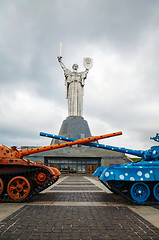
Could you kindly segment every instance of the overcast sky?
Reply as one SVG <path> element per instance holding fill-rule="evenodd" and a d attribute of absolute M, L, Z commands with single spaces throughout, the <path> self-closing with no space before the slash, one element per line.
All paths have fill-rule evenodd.
<path fill-rule="evenodd" d="M 88 122 L 92 135 L 100 135 L 121 130 L 124 135 L 100 142 L 108 144 L 138 149 L 147 149 L 156 143 L 149 139 L 159 131 L 159 69 L 158 65 L 159 59 L 159 0 L 153 0 L 44 0 L 0 0 L 0 143 L 8 146 L 35 145 L 50 145 L 50 140 L 39 136 L 40 131 L 58 134 L 63 120 L 68 116 L 67 109 L 66 91 L 64 83 L 64 76 L 57 60 L 59 53 L 59 41 L 63 43 L 62 53 L 64 65 L 71 70 L 73 63 L 78 63 L 79 71 L 83 71 L 83 57 L 93 57 L 93 67 L 87 76 L 84 92 L 84 111 L 83 116 Z"/>

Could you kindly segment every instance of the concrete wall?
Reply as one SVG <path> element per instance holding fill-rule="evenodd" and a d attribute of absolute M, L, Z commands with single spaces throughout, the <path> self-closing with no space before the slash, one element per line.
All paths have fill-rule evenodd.
<path fill-rule="evenodd" d="M 80 146 L 80 147 L 75 146 L 73 147 L 69 147 L 53 150 L 41 153 L 34 154 L 27 157 L 29 159 L 35 161 L 39 160 L 44 162 L 44 157 L 87 157 L 100 157 L 101 159 L 101 165 L 103 166 L 107 166 L 115 164 L 124 164 L 126 161 L 125 154 L 111 151 L 103 149 L 99 149 L 91 147 L 84 146 Z"/>

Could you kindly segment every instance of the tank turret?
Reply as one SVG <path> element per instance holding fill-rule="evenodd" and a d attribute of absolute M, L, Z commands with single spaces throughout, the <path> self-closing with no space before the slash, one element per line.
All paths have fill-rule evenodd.
<path fill-rule="evenodd" d="M 159 132 L 158 134 L 157 132 L 155 137 L 150 137 L 150 139 L 154 139 L 152 140 L 159 142 Z"/>
<path fill-rule="evenodd" d="M 98 176 L 100 181 L 110 190 L 115 193 L 119 194 L 130 201 L 140 204 L 159 204 L 159 146 L 153 146 L 148 150 L 136 150 L 118 147 L 96 143 L 87 143 L 88 147 L 89 146 L 100 148 L 132 155 L 137 156 L 141 158 L 141 160 L 136 162 L 131 162 L 119 165 L 108 166 L 104 166 L 100 167 L 94 172 L 93 176 Z M 52 137 L 58 139 L 68 141 L 73 141 L 77 139 L 67 138 L 60 136 L 52 135 L 47 137 Z M 156 137 L 150 138 L 158 142 L 159 140 L 159 135 L 156 133 Z"/>
<path fill-rule="evenodd" d="M 59 170 L 55 168 L 49 167 L 45 165 L 40 161 L 35 162 L 22 158 L 25 156 L 36 153 L 52 150 L 78 144 L 83 144 L 88 142 L 95 141 L 107 137 L 107 135 L 101 135 L 103 136 L 98 136 L 81 139 L 74 141 L 53 145 L 45 146 L 43 147 L 19 150 L 14 146 L 10 148 L 5 146 L 4 145 L 0 146 L 0 201 L 3 202 L 13 201 L 16 202 L 20 202 L 28 199 L 45 189 L 57 181 L 60 174 Z"/>

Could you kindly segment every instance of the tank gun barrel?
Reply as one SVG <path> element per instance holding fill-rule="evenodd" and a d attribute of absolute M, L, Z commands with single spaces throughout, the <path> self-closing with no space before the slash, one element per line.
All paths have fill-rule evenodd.
<path fill-rule="evenodd" d="M 104 149 L 118 152 L 125 153 L 140 157 L 143 157 L 146 151 L 140 150 L 136 150 L 123 148 L 107 145 L 96 143 L 85 143 L 83 144 L 89 146 L 93 147 L 100 148 Z M 78 140 L 74 138 L 69 138 L 57 135 L 50 134 L 41 132 L 40 135 L 41 136 L 50 137 L 48 138 L 53 138 L 65 141 L 74 141 Z M 114 133 L 113 136 L 121 135 L 123 133 L 121 132 L 116 132 L 118 133 Z"/>
<path fill-rule="evenodd" d="M 50 134 L 48 133 L 40 132 L 40 136 L 52 138 L 64 141 L 74 141 L 72 142 L 79 140 L 75 138 L 70 138 L 62 136 Z M 120 132 L 117 132 L 104 135 L 105 137 L 103 138 L 108 138 L 120 135 L 122 135 L 122 134 L 121 130 Z M 96 146 L 100 144 L 92 143 L 88 142 L 90 143 L 81 143 L 79 144 L 83 145 L 91 146 L 98 147 Z M 100 139 L 96 139 L 95 141 L 99 140 Z"/>
<path fill-rule="evenodd" d="M 53 138 L 60 140 L 67 141 L 75 141 L 80 140 L 82 139 L 70 138 L 66 137 L 57 135 L 50 134 L 48 133 L 40 132 L 40 136 L 46 137 Z M 111 134 L 101 135 L 104 137 L 100 138 L 100 139 L 114 137 L 115 136 L 122 135 L 122 133 L 120 130 L 119 132 L 109 133 Z M 82 143 L 85 145 L 88 143 Z M 96 141 L 99 140 L 99 139 L 94 140 Z M 90 136 L 89 138 L 91 138 Z"/>
<path fill-rule="evenodd" d="M 115 134 L 117 133 L 110 133 L 112 134 L 107 134 L 103 135 L 90 137 L 82 139 L 69 140 L 69 142 L 65 143 L 58 144 L 52 145 L 36 148 L 29 149 L 19 150 L 20 157 L 25 156 L 32 154 L 46 151 L 51 150 L 52 150 L 65 147 L 79 144 L 84 144 L 89 142 L 96 141 L 100 139 L 111 137 L 117 135 Z M 117 134 L 120 135 L 123 133 L 119 132 Z M 47 132 L 46 135 L 48 135 Z"/>

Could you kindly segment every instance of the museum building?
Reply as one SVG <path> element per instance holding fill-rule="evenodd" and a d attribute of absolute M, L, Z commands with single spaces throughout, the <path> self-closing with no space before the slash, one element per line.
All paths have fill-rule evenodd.
<path fill-rule="evenodd" d="M 108 150 L 96 148 L 84 145 L 75 145 L 71 146 L 57 149 L 41 153 L 34 154 L 29 156 L 29 159 L 35 161 L 39 160 L 43 161 L 46 165 L 58 168 L 61 173 L 72 174 L 91 174 L 100 166 L 107 166 L 115 164 L 122 164 L 130 160 L 126 157 L 124 153 L 113 152 Z M 67 117 L 63 122 L 59 134 L 61 136 L 62 136 L 80 139 L 79 138 L 91 137 L 91 133 L 87 121 L 82 117 Z M 51 139 L 51 145 L 61 143 L 62 141 Z"/>

